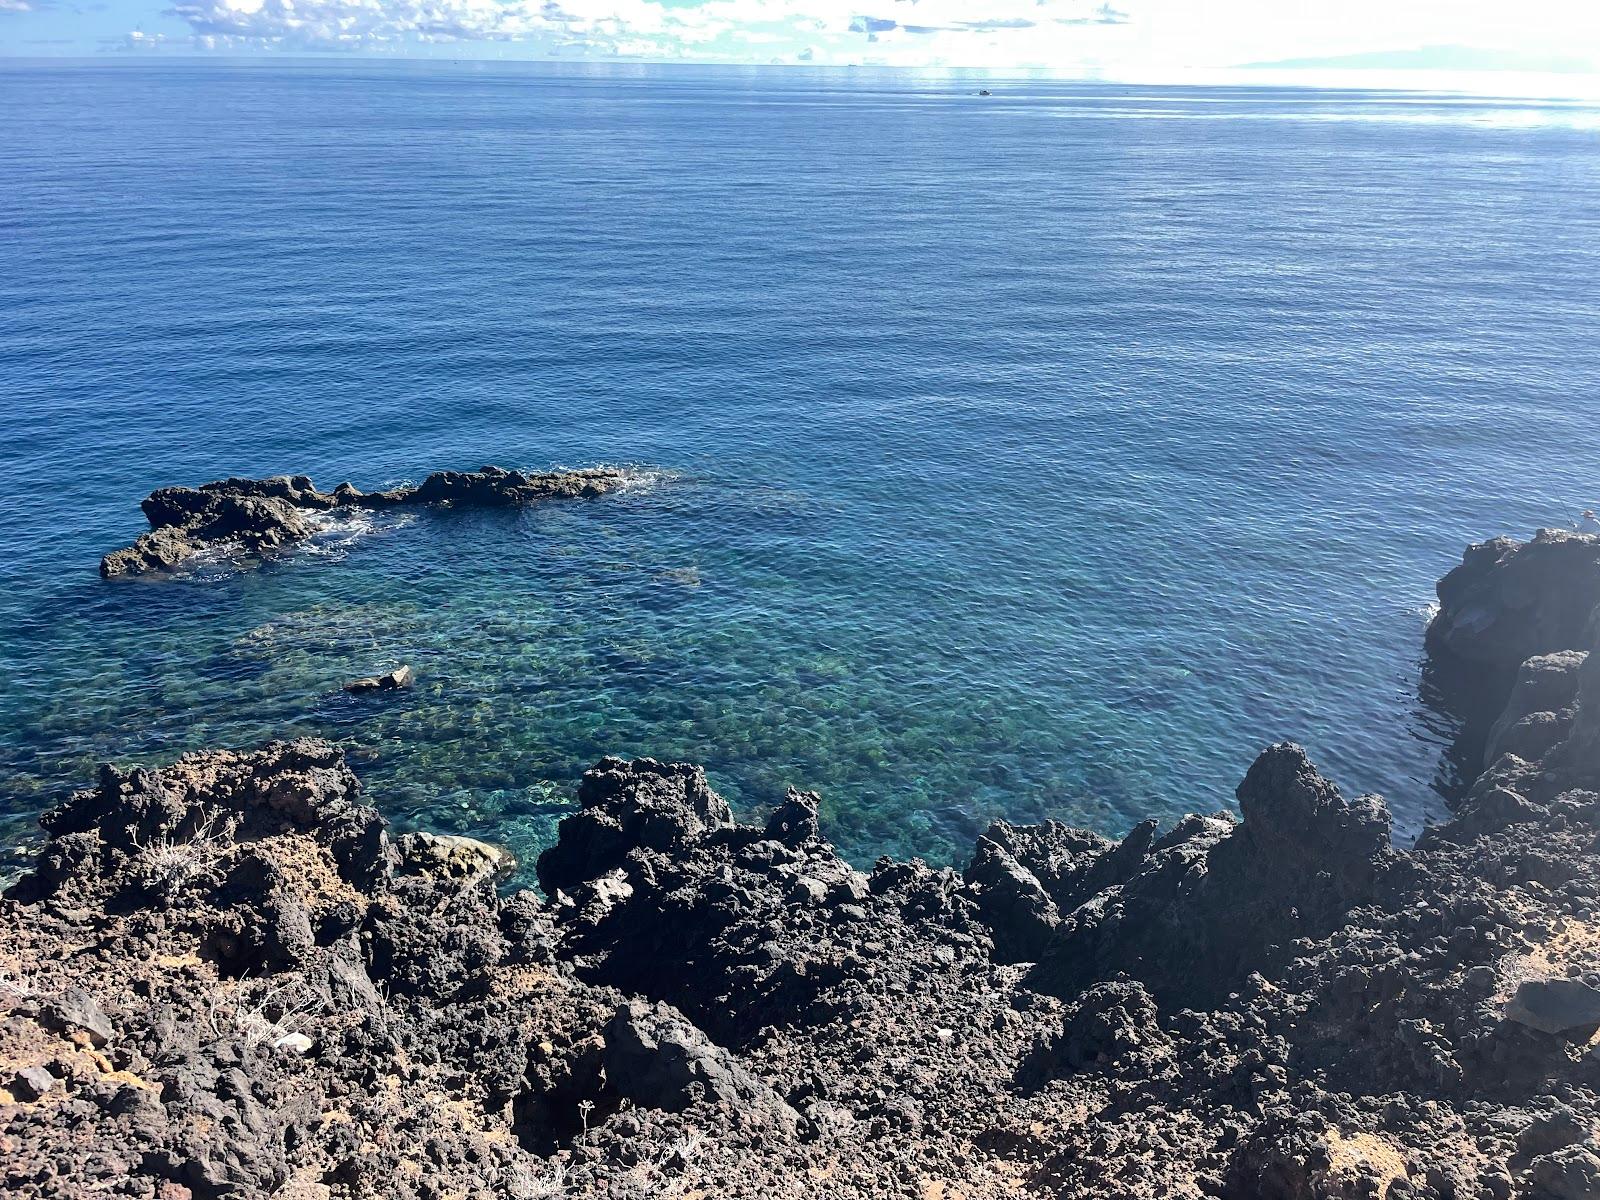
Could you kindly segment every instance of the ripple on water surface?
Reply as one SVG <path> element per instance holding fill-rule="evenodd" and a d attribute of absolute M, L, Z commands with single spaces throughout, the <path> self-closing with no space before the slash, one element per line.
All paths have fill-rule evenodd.
<path fill-rule="evenodd" d="M 145 759 L 305 732 L 343 739 L 377 800 L 395 819 L 509 841 L 526 856 L 548 839 L 582 769 L 604 752 L 699 760 L 738 805 L 771 804 L 788 784 L 822 790 L 827 831 L 856 860 L 887 852 L 957 860 L 988 819 L 1059 817 L 1116 834 L 1142 817 L 1222 806 L 1260 745 L 1294 736 L 1349 790 L 1381 790 L 1411 832 L 1431 808 L 1442 733 L 1414 698 L 1431 585 L 1470 539 L 1565 522 L 1596 503 L 1600 169 L 1592 106 L 1365 93 L 1108 88 L 1036 78 L 993 81 L 983 102 L 959 79 L 864 72 L 151 64 L 0 68 L 7 271 L 0 275 L 0 728 L 0 804 L 10 834 L 108 758 Z M 308 547 L 258 566 L 217 559 L 168 582 L 101 583 L 93 564 L 139 531 L 135 501 L 159 485 L 289 471 L 370 488 L 485 461 L 528 467 L 633 460 L 669 472 L 656 486 L 518 513 L 429 513 L 332 524 Z M 352 698 L 339 685 L 404 660 L 419 676 L 405 695 Z"/>

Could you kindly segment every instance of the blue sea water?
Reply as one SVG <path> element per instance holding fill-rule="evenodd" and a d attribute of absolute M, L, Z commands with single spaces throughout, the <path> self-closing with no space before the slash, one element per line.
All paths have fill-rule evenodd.
<path fill-rule="evenodd" d="M 604 752 L 699 760 L 736 805 L 759 809 L 790 784 L 823 791 L 825 827 L 846 852 L 959 860 L 989 818 L 1062 818 L 1117 834 L 1142 817 L 1221 807 L 1259 747 L 1292 736 L 1349 791 L 1382 791 L 1409 833 L 1442 806 L 1434 785 L 1448 728 L 1417 701 L 1420 645 L 1434 583 L 1471 539 L 1572 522 L 1600 500 L 1600 109 L 1579 104 L 1391 93 L 1127 88 L 1052 80 L 886 72 L 416 64 L 0 65 L 0 808 L 8 841 L 103 760 L 163 761 L 186 749 L 310 733 L 342 739 L 388 816 L 505 841 L 527 856 L 549 839 L 582 769 Z M 255 569 L 215 561 L 167 582 L 103 583 L 97 558 L 141 531 L 137 501 L 156 485 L 287 471 L 371 487 L 486 462 L 524 466 L 636 463 L 649 481 L 618 496 L 515 513 L 438 513 L 345 528 Z M 342 695 L 343 680 L 405 661 L 420 675 L 412 693 L 373 700 Z"/>

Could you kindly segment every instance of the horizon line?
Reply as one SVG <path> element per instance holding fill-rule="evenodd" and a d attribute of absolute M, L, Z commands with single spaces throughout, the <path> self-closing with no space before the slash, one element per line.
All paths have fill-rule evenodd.
<path fill-rule="evenodd" d="M 637 67 L 702 69 L 967 74 L 994 77 L 1053 77 L 1064 81 L 1111 86 L 1156 87 L 1234 87 L 1242 90 L 1295 88 L 1323 91 L 1398 91 L 1513 99 L 1600 99 L 1600 69 L 1585 72 L 1433 67 L 1331 66 L 1252 62 L 1210 67 L 1132 68 L 1069 66 L 984 66 L 955 64 L 837 63 L 780 60 L 752 61 L 614 55 L 585 57 L 553 55 L 519 57 L 459 56 L 362 50 L 131 50 L 113 44 L 94 51 L 65 54 L 0 53 L 0 66 L 28 64 L 131 67 L 164 64 L 315 64 L 594 68 Z M 1517 80 L 1559 85 L 1558 90 L 1531 92 L 1483 90 L 1460 86 L 1470 79 L 1487 84 Z M 1428 86 L 1451 79 L 1457 86 Z M 1581 91 L 1570 90 L 1574 82 L 1588 85 Z M 1244 77 L 1227 82 L 1220 77 Z"/>

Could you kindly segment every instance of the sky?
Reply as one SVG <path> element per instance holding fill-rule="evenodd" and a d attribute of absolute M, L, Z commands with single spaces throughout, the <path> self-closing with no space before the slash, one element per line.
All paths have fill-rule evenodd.
<path fill-rule="evenodd" d="M 1283 71 L 1341 69 L 1600 73 L 1600 0 L 1158 0 L 0 0 L 0 57 L 101 54 L 282 54 L 345 53 L 467 58 L 594 59 L 1013 69 L 1039 67 L 1094 77 L 1155 79 L 1220 68 L 1273 67 Z"/>

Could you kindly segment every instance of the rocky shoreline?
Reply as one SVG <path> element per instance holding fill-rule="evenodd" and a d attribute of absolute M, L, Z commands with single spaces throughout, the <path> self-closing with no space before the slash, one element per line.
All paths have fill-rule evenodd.
<path fill-rule="evenodd" d="M 195 487 L 167 487 L 156 490 L 140 504 L 151 528 L 128 547 L 109 553 L 101 560 L 101 576 L 111 578 L 171 570 L 207 547 L 222 546 L 250 554 L 261 554 L 309 537 L 318 529 L 318 516 L 338 510 L 383 510 L 415 506 L 516 507 L 561 498 L 592 498 L 617 490 L 629 482 L 629 473 L 617 467 L 530 473 L 486 465 L 476 472 L 441 471 L 428 475 L 421 484 L 365 494 L 345 481 L 330 492 L 319 491 L 308 476 L 279 476 L 262 479 L 229 478 Z"/>
<path fill-rule="evenodd" d="M 7 1194 L 20 1196 L 333 1197 L 904 1197 L 931 1200 L 1058 1196 L 1581 1200 L 1600 1187 L 1600 653 L 1600 538 L 1548 533 L 1474 547 L 1445 581 L 1428 641 L 1435 686 L 1457 711 L 1494 714 L 1463 732 L 1483 742 L 1455 813 L 1407 850 L 1393 847 L 1382 800 L 1344 797 L 1293 744 L 1266 749 L 1238 788 L 1238 811 L 1142 825 L 1117 842 L 1059 824 L 991 827 L 964 874 L 886 859 L 858 872 L 825 841 L 815 796 L 791 791 L 762 823 L 740 824 L 694 765 L 605 759 L 583 777 L 576 810 L 536 866 L 544 895 L 497 888 L 504 856 L 476 842 L 388 831 L 337 748 L 314 740 L 191 755 L 162 770 L 104 768 L 98 783 L 45 816 L 48 845 L 0 905 L 0 1169 Z"/>

